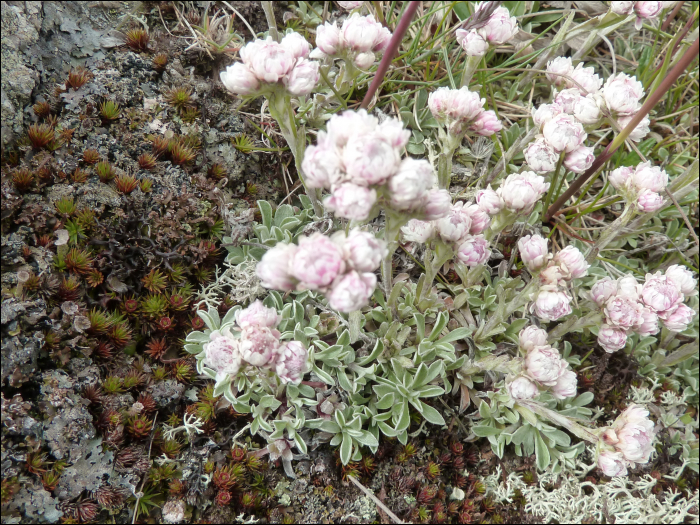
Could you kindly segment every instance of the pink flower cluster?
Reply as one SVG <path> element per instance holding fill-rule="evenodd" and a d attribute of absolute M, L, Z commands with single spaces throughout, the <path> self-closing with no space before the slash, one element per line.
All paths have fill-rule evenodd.
<path fill-rule="evenodd" d="M 602 90 L 602 101 L 617 121 L 621 128 L 625 128 L 641 107 L 641 100 L 644 96 L 644 89 L 642 83 L 638 81 L 635 77 L 622 73 L 609 77 Z M 646 115 L 629 136 L 631 140 L 638 142 L 648 134 L 650 121 Z"/>
<path fill-rule="evenodd" d="M 574 371 L 570 369 L 569 365 L 560 355 L 558 350 L 547 344 L 547 332 L 534 326 L 528 326 L 519 333 L 519 341 L 521 350 L 525 353 L 523 374 L 507 381 L 506 388 L 513 399 L 530 399 L 538 395 L 541 388 L 547 388 L 555 398 L 560 399 L 575 396 L 577 392 L 577 377 Z"/>
<path fill-rule="evenodd" d="M 636 202 L 637 211 L 644 213 L 657 211 L 663 207 L 664 199 L 661 193 L 666 187 L 668 183 L 668 175 L 664 170 L 656 166 L 652 166 L 650 161 L 638 164 L 636 168 L 626 167 L 621 167 L 611 172 L 608 178 L 610 184 L 626 197 L 629 201 Z"/>
<path fill-rule="evenodd" d="M 337 57 L 349 60 L 359 69 L 366 70 L 374 64 L 377 54 L 382 54 L 389 44 L 392 33 L 371 15 L 361 17 L 358 13 L 354 13 L 345 20 L 340 28 L 328 22 L 316 28 L 316 41 L 317 49 L 312 52 L 311 58 Z"/>
<path fill-rule="evenodd" d="M 640 405 L 632 404 L 616 419 L 612 426 L 604 430 L 601 436 L 600 449 L 598 455 L 598 466 L 606 476 L 627 476 L 627 467 L 636 464 L 647 464 L 653 449 L 652 445 L 655 435 L 653 422 L 648 418 L 649 412 Z"/>
<path fill-rule="evenodd" d="M 634 277 L 630 275 L 614 281 L 608 277 L 604 278 L 596 283 L 591 290 L 592 299 L 602 309 L 605 316 L 605 322 L 599 330 L 598 342 L 609 354 L 625 347 L 628 334 L 635 332 L 643 336 L 654 335 L 659 331 L 659 321 L 670 330 L 680 332 L 686 330 L 695 315 L 694 311 L 683 303 L 685 298 L 697 294 L 696 283 L 691 272 L 679 265 L 673 265 L 666 270 L 665 275 L 658 271 L 655 275 L 647 274 L 644 285 L 639 284 Z"/>
<path fill-rule="evenodd" d="M 663 9 L 665 4 L 672 4 L 675 2 L 649 1 L 611 1 L 610 4 L 611 11 L 619 15 L 628 15 L 634 13 L 637 17 L 635 21 L 635 27 L 637 30 L 641 29 L 644 19 L 652 19 L 657 17 Z"/>
<path fill-rule="evenodd" d="M 462 47 L 468 56 L 481 56 L 485 55 L 490 46 L 497 46 L 505 43 L 518 33 L 517 19 L 511 16 L 507 8 L 502 6 L 496 9 L 486 23 L 479 28 L 467 30 L 463 29 L 457 29 L 456 34 L 457 41 Z M 478 16 L 478 13 L 487 6 L 490 2 L 481 2 L 476 8 L 473 17 Z"/>
<path fill-rule="evenodd" d="M 246 308 L 237 312 L 235 316 L 237 328 L 236 335 L 227 327 L 211 332 L 209 342 L 204 344 L 204 364 L 215 370 L 218 381 L 228 376 L 235 377 L 241 369 L 247 365 L 275 371 L 283 383 L 299 384 L 304 373 L 308 372 L 308 352 L 302 343 L 294 340 L 283 344 L 280 340 L 280 332 L 275 329 L 281 318 L 274 309 L 266 307 L 258 300 Z"/>
<path fill-rule="evenodd" d="M 472 92 L 466 86 L 459 89 L 451 89 L 443 86 L 430 94 L 428 101 L 429 108 L 434 118 L 440 123 L 446 126 L 451 134 L 457 136 L 468 130 L 474 133 L 484 136 L 489 136 L 502 129 L 502 125 L 493 110 L 484 111 L 483 106 L 485 99 L 479 97 L 478 93 Z"/>
<path fill-rule="evenodd" d="M 300 239 L 298 245 L 280 243 L 265 253 L 256 270 L 263 286 L 283 290 L 318 290 L 326 295 L 331 307 L 342 312 L 350 312 L 358 310 L 367 304 L 375 288 L 377 279 L 373 272 L 378 268 L 382 260 L 388 253 L 384 242 L 375 238 L 373 234 L 353 229 L 346 238 L 345 232 L 337 232 L 331 239 L 318 233 Z"/>
<path fill-rule="evenodd" d="M 300 33 L 288 33 L 278 44 L 270 36 L 265 40 L 256 40 L 247 44 L 240 52 L 241 62 L 235 63 L 220 73 L 221 81 L 228 90 L 235 94 L 250 95 L 282 88 L 294 95 L 304 95 L 310 93 L 319 81 L 319 63 L 307 59 L 310 52 L 310 45 Z"/>
<path fill-rule="evenodd" d="M 442 218 L 447 212 L 451 201 L 448 191 L 432 189 L 436 179 L 429 161 L 406 158 L 401 160 L 401 152 L 410 137 L 410 132 L 404 128 L 400 120 L 390 118 L 380 124 L 377 118 L 370 115 L 364 110 L 347 111 L 328 120 L 327 132 L 319 131 L 316 145 L 307 148 L 302 165 L 307 185 L 312 188 L 326 188 L 331 190 L 331 194 L 324 202 L 325 207 L 340 217 L 358 220 L 367 219 L 379 197 L 383 198 L 389 207 L 428 219 Z"/>

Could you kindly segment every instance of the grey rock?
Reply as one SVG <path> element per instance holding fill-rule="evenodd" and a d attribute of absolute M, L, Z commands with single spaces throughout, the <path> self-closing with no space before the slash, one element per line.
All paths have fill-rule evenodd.
<path fill-rule="evenodd" d="M 169 406 L 173 406 L 182 398 L 185 387 L 181 384 L 174 380 L 166 380 L 150 385 L 148 391 L 158 405 L 161 409 Z"/>
<path fill-rule="evenodd" d="M 50 493 L 44 489 L 40 482 L 36 481 L 33 485 L 28 484 L 24 486 L 10 504 L 9 509 L 23 511 L 24 519 L 22 522 L 26 523 L 27 518 L 33 521 L 43 523 L 56 523 L 64 515 L 58 508 L 58 500 L 52 497 Z M 5 522 L 5 516 L 3 516 L 3 522 Z"/>
<path fill-rule="evenodd" d="M 84 454 L 68 468 L 64 472 L 57 487 L 57 494 L 60 499 L 72 499 L 78 497 L 83 490 L 95 492 L 109 476 L 112 470 L 113 453 L 110 451 L 102 452 L 101 438 L 96 438 L 88 442 L 83 449 Z"/>
<path fill-rule="evenodd" d="M 67 458 L 71 463 L 75 463 L 84 453 L 88 442 L 95 437 L 96 432 L 92 422 L 92 416 L 83 405 L 63 408 L 49 423 L 43 436 L 53 456 L 57 459 Z"/>
<path fill-rule="evenodd" d="M 7 381 L 12 386 L 18 386 L 30 378 L 37 368 L 37 361 L 41 347 L 43 346 L 43 332 L 36 332 L 31 336 L 27 336 L 23 334 L 16 336 L 3 336 L 1 347 L 1 356 L 0 361 L 2 372 L 0 378 L 2 382 Z M 2 308 L 4 315 L 5 309 L 5 303 Z"/>

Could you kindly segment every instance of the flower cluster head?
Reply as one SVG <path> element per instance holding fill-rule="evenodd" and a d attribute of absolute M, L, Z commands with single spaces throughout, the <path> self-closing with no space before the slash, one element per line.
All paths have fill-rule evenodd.
<path fill-rule="evenodd" d="M 506 388 L 513 399 L 530 399 L 538 395 L 541 389 L 548 389 L 557 400 L 575 396 L 577 391 L 577 377 L 566 361 L 562 359 L 557 349 L 547 344 L 547 332 L 534 326 L 528 326 L 519 333 L 519 343 L 521 350 L 525 355 L 522 374 L 506 381 Z"/>
<path fill-rule="evenodd" d="M 557 57 L 547 63 L 546 74 L 547 79 L 558 88 L 563 89 L 575 89 L 583 96 L 596 94 L 600 89 L 602 85 L 602 80 L 595 72 L 594 67 L 585 67 L 581 61 L 575 68 L 570 57 Z"/>
<path fill-rule="evenodd" d="M 478 28 L 474 29 L 458 29 L 456 33 L 456 38 L 458 42 L 464 49 L 468 56 L 481 56 L 485 55 L 490 46 L 497 46 L 506 43 L 518 33 L 517 19 L 511 16 L 507 8 L 502 6 L 496 9 L 485 23 Z M 478 17 L 480 11 L 487 7 L 490 2 L 482 2 L 476 6 L 473 18 Z"/>
<path fill-rule="evenodd" d="M 267 308 L 258 300 L 246 308 L 235 313 L 235 324 L 224 324 L 220 329 L 212 331 L 209 335 L 209 341 L 203 344 L 203 353 L 202 358 L 204 365 L 214 370 L 218 382 L 228 377 L 233 378 L 245 367 L 255 367 L 276 372 L 283 383 L 300 383 L 302 375 L 308 371 L 308 352 L 301 342 L 293 341 L 285 343 L 280 341 L 280 333 L 276 328 L 281 319 L 275 309 Z"/>
<path fill-rule="evenodd" d="M 536 204 L 547 191 L 550 185 L 549 183 L 545 183 L 544 178 L 530 171 L 526 171 L 521 173 L 509 175 L 495 192 L 500 199 L 504 208 L 516 214 L 525 216 L 530 214 L 534 208 Z M 478 195 L 477 200 L 481 207 L 481 201 Z M 486 200 L 483 193 L 481 199 Z"/>
<path fill-rule="evenodd" d="M 466 86 L 459 89 L 451 89 L 443 86 L 430 94 L 428 101 L 429 108 L 434 118 L 440 123 L 446 126 L 451 135 L 459 136 L 468 130 L 474 133 L 484 136 L 489 136 L 502 129 L 501 124 L 493 110 L 483 111 L 484 98 L 479 98 L 478 93 L 472 92 Z"/>
<path fill-rule="evenodd" d="M 663 9 L 665 2 L 659 1 L 610 1 L 610 7 L 611 11 L 616 14 L 625 16 L 633 13 L 636 15 L 635 26 L 637 30 L 641 29 L 644 19 L 652 19 L 657 17 Z"/>
<path fill-rule="evenodd" d="M 611 172 L 608 178 L 611 185 L 615 188 L 630 202 L 636 202 L 637 211 L 644 213 L 657 211 L 663 207 L 664 199 L 661 194 L 668 184 L 668 174 L 662 169 L 656 166 L 652 166 L 650 161 L 638 164 L 636 168 L 620 167 Z"/>
<path fill-rule="evenodd" d="M 328 120 L 327 132 L 319 131 L 317 145 L 307 148 L 302 166 L 308 187 L 331 189 L 331 195 L 324 200 L 325 207 L 340 217 L 358 220 L 367 220 L 377 200 L 382 198 L 389 207 L 427 219 L 439 218 L 447 213 L 451 200 L 446 190 L 434 190 L 435 177 L 429 161 L 406 158 L 401 160 L 401 153 L 410 136 L 410 132 L 404 129 L 400 120 L 390 118 L 380 124 L 377 118 L 368 114 L 365 110 L 345 112 Z"/>
<path fill-rule="evenodd" d="M 219 74 L 225 87 L 234 94 L 251 95 L 282 89 L 294 95 L 304 95 L 310 93 L 319 81 L 319 63 L 307 59 L 311 49 L 309 44 L 301 34 L 293 32 L 283 37 L 279 43 L 269 37 L 265 40 L 258 39 L 248 44 L 240 50 L 241 62 L 235 63 Z"/>
<path fill-rule="evenodd" d="M 602 431 L 598 457 L 598 466 L 606 476 L 622 476 L 627 475 L 627 467 L 636 464 L 647 464 L 653 449 L 652 444 L 655 436 L 654 423 L 648 418 L 649 412 L 640 405 L 632 404 L 616 419 L 612 426 Z"/>
<path fill-rule="evenodd" d="M 388 46 L 392 36 L 391 32 L 375 19 L 372 15 L 362 16 L 358 13 L 354 13 L 345 20 L 340 28 L 334 23 L 327 22 L 323 25 L 318 26 L 316 30 L 316 39 L 317 49 L 312 52 L 311 58 L 337 57 L 348 60 L 361 70 L 369 69 L 374 63 L 378 54 L 382 54 Z M 357 2 L 346 2 L 350 4 L 357 4 Z"/>
<path fill-rule="evenodd" d="M 298 245 L 280 243 L 265 253 L 256 270 L 263 286 L 285 290 L 318 290 L 326 295 L 332 308 L 342 312 L 349 312 L 357 310 L 366 305 L 376 286 L 376 277 L 373 272 L 378 268 L 387 250 L 384 242 L 375 238 L 371 233 L 354 229 L 346 237 L 344 232 L 338 232 L 331 238 L 318 233 L 300 239 Z"/>

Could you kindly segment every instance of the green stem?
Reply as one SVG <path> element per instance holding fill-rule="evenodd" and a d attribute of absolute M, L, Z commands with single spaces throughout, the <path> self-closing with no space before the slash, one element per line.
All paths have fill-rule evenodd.
<path fill-rule="evenodd" d="M 564 428 L 581 439 L 588 441 L 594 444 L 599 443 L 599 436 L 592 430 L 582 426 L 571 419 L 545 407 L 535 401 L 529 401 L 524 400 L 518 401 L 518 405 L 526 408 L 555 424 Z"/>
<path fill-rule="evenodd" d="M 465 67 L 462 76 L 461 83 L 461 87 L 468 86 L 468 85 L 482 58 L 483 57 L 477 56 L 467 56 L 465 62 Z"/>
<path fill-rule="evenodd" d="M 594 326 L 599 325 L 602 319 L 602 314 L 600 311 L 596 310 L 581 318 L 572 317 L 566 321 L 560 324 L 549 332 L 548 337 L 548 342 L 554 342 L 559 340 L 566 334 L 573 331 Z"/>
<path fill-rule="evenodd" d="M 606 246 L 616 238 L 631 220 L 636 212 L 636 205 L 632 202 L 628 202 L 622 214 L 612 223 L 601 232 L 597 241 L 589 250 L 586 256 L 586 261 L 590 264 Z"/>
<path fill-rule="evenodd" d="M 566 152 L 561 152 L 555 171 L 553 175 L 549 190 L 546 196 L 544 205 L 543 210 L 547 210 L 551 199 L 551 196 L 558 191 L 557 185 L 560 169 L 565 156 Z M 563 177 L 565 179 L 565 173 Z"/>
<path fill-rule="evenodd" d="M 491 315 L 483 326 L 478 329 L 474 336 L 474 341 L 478 342 L 489 338 L 494 330 L 502 323 L 506 321 L 511 314 L 524 305 L 530 300 L 530 295 L 535 289 L 539 287 L 539 277 L 533 277 L 529 283 L 519 292 L 517 296 L 510 301 L 499 305 L 498 309 Z"/>

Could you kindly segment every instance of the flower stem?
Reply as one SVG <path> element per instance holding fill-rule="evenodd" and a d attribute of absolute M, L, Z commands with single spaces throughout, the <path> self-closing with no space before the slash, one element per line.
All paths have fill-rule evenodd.
<path fill-rule="evenodd" d="M 558 191 L 557 184 L 560 171 L 563 160 L 564 160 L 565 152 L 562 152 L 560 155 L 554 174 L 553 174 L 549 190 L 546 196 L 543 208 L 543 210 L 547 211 L 552 195 Z"/>
<path fill-rule="evenodd" d="M 468 86 L 481 60 L 482 56 L 467 56 L 465 63 L 465 67 L 462 76 L 461 83 L 461 87 Z"/>
<path fill-rule="evenodd" d="M 581 318 L 572 317 L 563 323 L 560 324 L 549 332 L 548 337 L 548 342 L 554 342 L 561 339 L 566 334 L 573 331 L 593 326 L 599 325 L 602 318 L 601 312 L 597 310 L 591 312 L 587 315 Z"/>
<path fill-rule="evenodd" d="M 532 400 L 522 400 L 517 403 L 522 407 L 524 407 L 555 424 L 564 428 L 581 439 L 588 441 L 594 444 L 599 443 L 599 438 L 595 432 L 577 423 L 570 418 L 562 415 L 555 411 L 551 410 Z"/>
<path fill-rule="evenodd" d="M 491 337 L 492 333 L 501 323 L 505 322 L 510 315 L 529 301 L 531 293 L 539 286 L 539 277 L 533 277 L 529 283 L 521 290 L 515 298 L 508 302 L 501 302 L 498 308 L 488 319 L 485 324 L 478 329 L 474 336 L 474 341 L 479 342 Z"/>
<path fill-rule="evenodd" d="M 595 260 L 599 253 L 612 241 L 619 235 L 622 230 L 632 219 L 636 211 L 636 207 L 634 203 L 628 202 L 622 214 L 612 223 L 601 232 L 597 241 L 589 250 L 586 256 L 586 261 L 590 263 Z"/>

